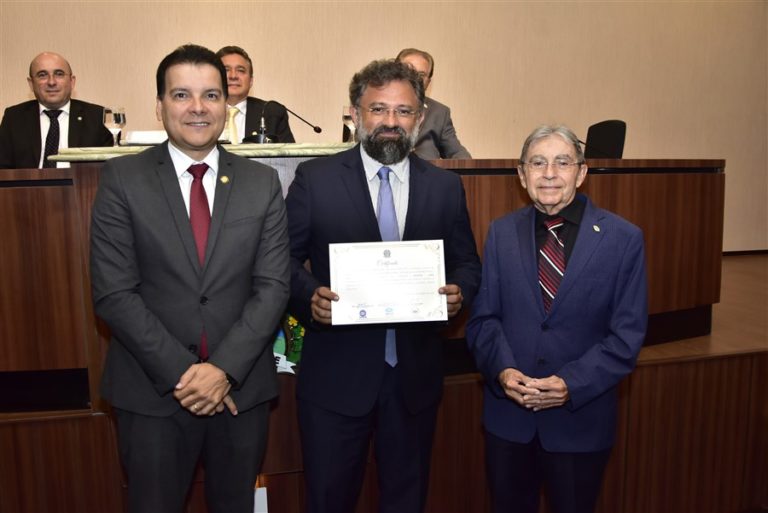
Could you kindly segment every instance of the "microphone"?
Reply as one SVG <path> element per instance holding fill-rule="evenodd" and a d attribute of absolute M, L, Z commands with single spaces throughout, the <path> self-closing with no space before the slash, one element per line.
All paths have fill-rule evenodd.
<path fill-rule="evenodd" d="M 306 120 L 305 119 L 286 107 L 285 107 L 287 112 L 288 112 L 302 121 L 309 126 L 313 128 L 314 132 L 318 134 L 322 132 L 322 128 L 318 126 L 314 125 Z"/>

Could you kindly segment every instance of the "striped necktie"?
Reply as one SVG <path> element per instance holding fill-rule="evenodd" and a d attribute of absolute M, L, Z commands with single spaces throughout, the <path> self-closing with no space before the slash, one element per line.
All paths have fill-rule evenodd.
<path fill-rule="evenodd" d="M 48 160 L 51 155 L 56 155 L 58 152 L 60 140 L 60 128 L 58 118 L 62 111 L 60 110 L 45 110 L 44 113 L 50 118 L 50 124 L 45 143 L 43 163 L 43 168 L 53 168 L 57 167 L 55 162 Z"/>
<path fill-rule="evenodd" d="M 539 251 L 538 264 L 538 273 L 539 283 L 541 288 L 545 311 L 549 313 L 551 306 L 563 277 L 566 266 L 564 244 L 558 236 L 557 230 L 563 226 L 564 222 L 563 217 L 557 217 L 544 222 L 548 232 L 547 239 Z"/>

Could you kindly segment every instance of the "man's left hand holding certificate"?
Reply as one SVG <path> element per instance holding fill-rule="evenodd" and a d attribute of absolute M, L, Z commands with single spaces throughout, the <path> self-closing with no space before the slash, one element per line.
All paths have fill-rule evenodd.
<path fill-rule="evenodd" d="M 460 292 L 452 290 L 457 286 L 445 285 L 445 265 L 442 240 L 408 241 L 337 244 L 329 244 L 331 291 L 319 291 L 315 294 L 328 292 L 333 325 L 444 321 L 453 314 L 453 304 L 461 301 Z"/>

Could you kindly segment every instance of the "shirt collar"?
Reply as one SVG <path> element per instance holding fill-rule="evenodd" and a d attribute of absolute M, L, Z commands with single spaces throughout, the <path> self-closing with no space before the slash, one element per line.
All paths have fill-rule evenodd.
<path fill-rule="evenodd" d="M 577 193 L 573 201 L 554 215 L 550 216 L 536 209 L 536 221 L 538 225 L 557 217 L 562 217 L 567 222 L 574 225 L 579 225 L 583 217 L 586 203 L 584 197 Z"/>
<path fill-rule="evenodd" d="M 234 105 L 227 105 L 228 109 L 231 107 L 234 107 L 238 109 L 240 113 L 245 113 L 247 106 L 247 96 L 246 98 Z"/>
<path fill-rule="evenodd" d="M 69 115 L 70 112 L 71 100 L 66 102 L 63 106 L 57 109 L 48 109 L 50 108 L 44 106 L 42 103 L 38 102 L 39 110 L 39 114 L 42 115 L 44 111 L 53 110 L 59 110 L 68 115 Z"/>
<path fill-rule="evenodd" d="M 207 156 L 201 161 L 194 160 L 179 149 L 173 145 L 172 141 L 168 141 L 168 148 L 178 179 L 182 176 L 192 164 L 203 162 L 207 164 L 215 177 L 217 175 L 219 159 L 219 153 L 218 146 L 214 146 Z"/>
<path fill-rule="evenodd" d="M 387 167 L 392 170 L 393 173 L 399 181 L 401 183 L 405 183 L 408 178 L 410 159 L 406 157 L 405 159 L 399 162 L 388 165 L 385 165 L 377 161 L 368 155 L 364 149 L 362 144 L 360 144 L 360 150 L 366 176 L 367 181 L 371 181 L 375 177 L 376 177 L 381 167 Z"/>

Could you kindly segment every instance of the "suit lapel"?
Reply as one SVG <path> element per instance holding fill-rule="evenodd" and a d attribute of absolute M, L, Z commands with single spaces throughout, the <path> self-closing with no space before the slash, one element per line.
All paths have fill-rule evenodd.
<path fill-rule="evenodd" d="M 370 197 L 370 191 L 366 179 L 365 171 L 360 153 L 360 145 L 358 145 L 348 151 L 340 169 L 341 174 L 340 178 L 344 185 L 347 193 L 348 199 L 357 213 L 358 218 L 364 223 L 367 231 L 371 233 L 370 240 L 376 241 L 380 241 L 381 237 L 376 216 Z"/>
<path fill-rule="evenodd" d="M 207 243 L 204 269 L 208 265 L 217 240 L 220 234 L 235 176 L 232 155 L 219 146 L 219 166 L 214 199 L 213 212 Z"/>
<path fill-rule="evenodd" d="M 542 315 L 545 315 L 542 295 L 538 280 L 538 254 L 535 239 L 535 211 L 533 206 L 528 206 L 526 211 L 518 220 L 516 224 L 517 236 L 520 247 L 521 263 L 526 281 Z"/>
<path fill-rule="evenodd" d="M 601 227 L 601 222 L 604 216 L 591 203 L 589 199 L 585 199 L 586 203 L 585 210 L 580 224 L 577 238 L 566 268 L 564 276 L 552 305 L 550 313 L 554 312 L 564 300 L 585 269 L 586 265 L 599 246 L 604 236 L 604 231 Z"/>
<path fill-rule="evenodd" d="M 71 100 L 70 106 L 68 136 L 68 144 L 70 148 L 74 148 L 83 146 L 82 142 L 83 136 L 82 124 L 83 122 L 83 112 L 82 105 L 75 100 Z"/>
<path fill-rule="evenodd" d="M 418 221 L 424 217 L 422 215 L 427 203 L 426 195 L 430 193 L 424 181 L 425 169 L 423 161 L 411 155 L 409 158 L 410 162 L 409 169 L 409 195 L 405 226 L 403 236 L 403 240 L 410 240 L 418 238 L 414 235 L 418 232 Z"/>
<path fill-rule="evenodd" d="M 30 166 L 24 166 L 34 168 L 38 166 L 40 160 L 42 148 L 41 137 L 41 130 L 39 104 L 35 99 L 28 103 L 29 108 L 25 116 L 22 118 L 25 125 L 21 128 L 20 133 L 25 134 L 35 134 L 30 138 L 31 146 L 31 154 L 29 160 Z M 30 148 L 28 145 L 26 148 Z"/>
<path fill-rule="evenodd" d="M 186 253 L 190 263 L 198 274 L 202 272 L 198 259 L 194 238 L 186 207 L 180 191 L 179 181 L 177 176 L 167 146 L 169 142 L 165 142 L 162 146 L 157 148 L 159 155 L 156 164 L 155 170 L 171 212 L 178 233 L 182 241 Z"/>

